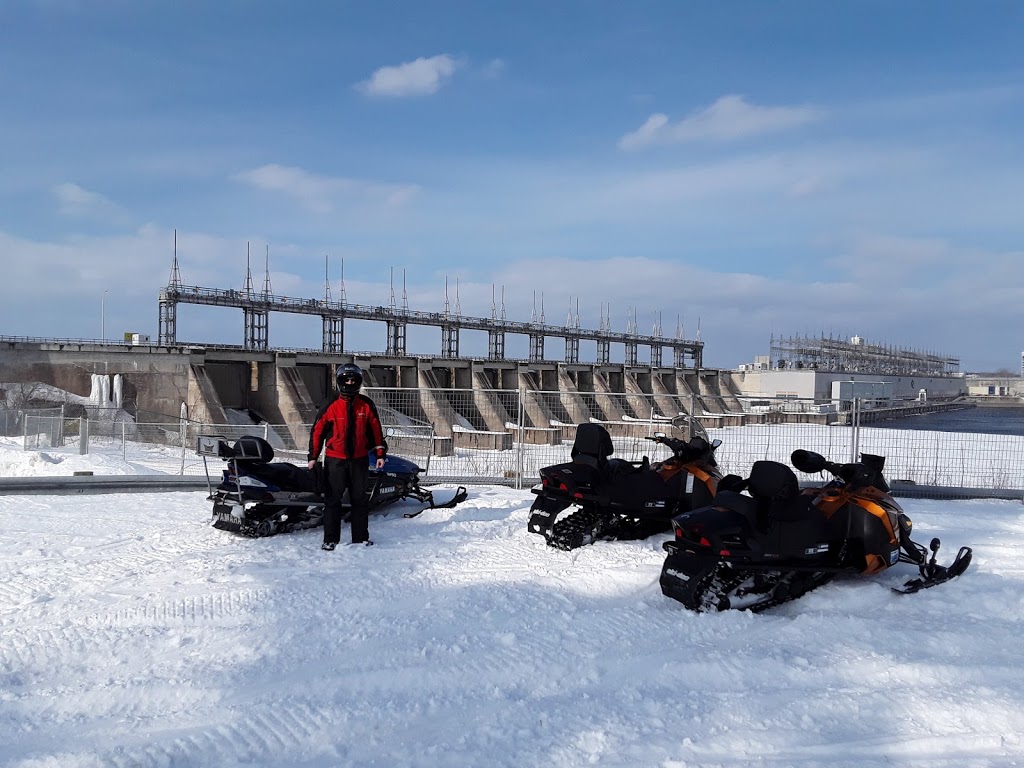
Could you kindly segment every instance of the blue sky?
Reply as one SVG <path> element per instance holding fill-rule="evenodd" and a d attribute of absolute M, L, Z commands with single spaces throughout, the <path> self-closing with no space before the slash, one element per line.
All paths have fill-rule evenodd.
<path fill-rule="evenodd" d="M 542 300 L 546 323 L 560 326 L 578 302 L 581 323 L 596 328 L 604 311 L 618 331 L 635 315 L 640 332 L 701 333 L 709 365 L 730 367 L 767 352 L 771 336 L 832 334 L 960 356 L 963 370 L 1016 369 L 1024 346 L 1024 139 L 1024 5 L 1018 2 L 733 2 L 166 2 L 162 0 L 4 0 L 0 13 L 0 335 L 94 338 L 130 330 L 157 335 L 157 291 L 168 281 L 176 229 L 180 272 L 187 285 L 242 287 L 249 244 L 255 283 L 262 285 L 266 253 L 275 294 L 322 297 L 327 256 L 334 299 L 339 297 L 342 259 L 348 301 L 384 305 L 405 286 L 411 308 L 436 312 L 457 301 L 464 315 L 490 316 L 493 295 L 504 293 L 507 318 L 528 321 Z M 241 343 L 241 313 L 181 306 L 178 339 Z M 274 314 L 269 339 L 274 346 L 319 347 L 318 319 Z M 353 349 L 383 350 L 384 328 L 350 322 L 347 337 Z M 439 331 L 410 328 L 410 352 L 439 355 Z M 462 351 L 485 355 L 486 340 L 469 335 Z M 508 354 L 526 356 L 526 340 L 509 337 Z M 548 356 L 561 357 L 561 341 L 552 339 Z"/>

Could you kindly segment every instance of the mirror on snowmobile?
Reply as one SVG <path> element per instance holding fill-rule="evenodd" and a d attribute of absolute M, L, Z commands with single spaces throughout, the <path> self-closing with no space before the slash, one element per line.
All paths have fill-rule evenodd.
<path fill-rule="evenodd" d="M 716 438 L 716 439 L 712 440 L 711 442 L 711 446 L 712 450 L 716 449 L 723 444 L 721 440 Z"/>
<path fill-rule="evenodd" d="M 654 438 L 663 439 L 667 436 L 664 432 L 654 432 L 653 435 Z"/>
<path fill-rule="evenodd" d="M 791 463 L 798 471 L 810 474 L 814 474 L 823 471 L 827 465 L 826 459 L 821 455 L 815 452 L 799 449 L 791 453 Z"/>

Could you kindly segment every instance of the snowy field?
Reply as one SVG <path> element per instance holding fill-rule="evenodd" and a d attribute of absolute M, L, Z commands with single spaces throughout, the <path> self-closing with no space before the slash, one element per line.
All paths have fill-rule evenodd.
<path fill-rule="evenodd" d="M 458 507 L 403 519 L 412 502 L 370 522 L 375 546 L 319 551 L 320 530 L 249 541 L 212 528 L 203 493 L 0 497 L 0 765 L 26 768 L 124 766 L 653 766 L 660 768 L 775 766 L 1024 766 L 1024 563 L 1024 506 L 1014 501 L 905 501 L 920 542 L 940 535 L 947 562 L 962 543 L 974 546 L 974 565 L 961 579 L 906 597 L 889 591 L 917 573 L 901 565 L 873 579 L 844 579 L 764 614 L 693 615 L 659 592 L 663 535 L 641 542 L 602 543 L 569 553 L 554 550 L 525 529 L 532 493 L 484 485 Z M 119 475 L 148 471 L 114 456 L 54 457 L 0 443 L 0 475 L 67 474 L 78 468 Z"/>

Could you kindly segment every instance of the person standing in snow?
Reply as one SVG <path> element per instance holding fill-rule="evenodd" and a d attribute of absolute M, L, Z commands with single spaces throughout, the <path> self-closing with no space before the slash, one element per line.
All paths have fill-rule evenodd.
<path fill-rule="evenodd" d="M 343 495 L 348 489 L 351 509 L 350 520 L 352 543 L 370 545 L 368 525 L 369 453 L 375 452 L 377 470 L 384 466 L 387 447 L 379 417 L 374 402 L 360 392 L 363 377 L 361 368 L 350 362 L 337 370 L 338 396 L 324 406 L 318 414 L 310 433 L 308 465 L 312 471 L 321 452 L 325 455 L 325 473 L 328 487 L 325 504 L 323 550 L 333 551 L 340 540 Z"/>

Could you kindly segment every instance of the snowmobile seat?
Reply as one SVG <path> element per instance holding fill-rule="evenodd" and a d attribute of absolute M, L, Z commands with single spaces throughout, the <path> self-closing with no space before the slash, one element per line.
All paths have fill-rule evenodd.
<path fill-rule="evenodd" d="M 583 453 L 579 453 L 572 456 L 572 462 L 579 464 L 583 464 L 596 470 L 601 468 L 601 464 L 597 458 L 588 454 Z"/>
<path fill-rule="evenodd" d="M 602 468 L 612 454 L 614 450 L 610 435 L 604 426 L 594 423 L 584 423 L 577 427 L 574 443 L 570 454 L 572 461 L 591 465 L 597 468 Z"/>
<path fill-rule="evenodd" d="M 799 495 L 799 483 L 793 470 L 784 464 L 772 461 L 763 460 L 754 462 L 748 481 L 748 488 L 751 494 L 755 499 L 769 501 L 779 501 L 794 498 Z"/>
<path fill-rule="evenodd" d="M 277 462 L 257 465 L 248 470 L 249 474 L 278 487 L 280 490 L 307 493 L 321 493 L 318 474 L 304 467 L 285 462 Z"/>
<path fill-rule="evenodd" d="M 806 517 L 810 510 L 809 499 L 800 495 L 799 483 L 795 473 L 787 465 L 772 461 L 756 461 L 753 466 L 747 482 L 750 493 L 758 503 L 759 512 L 763 519 L 778 522 L 791 522 L 800 520 Z"/>

